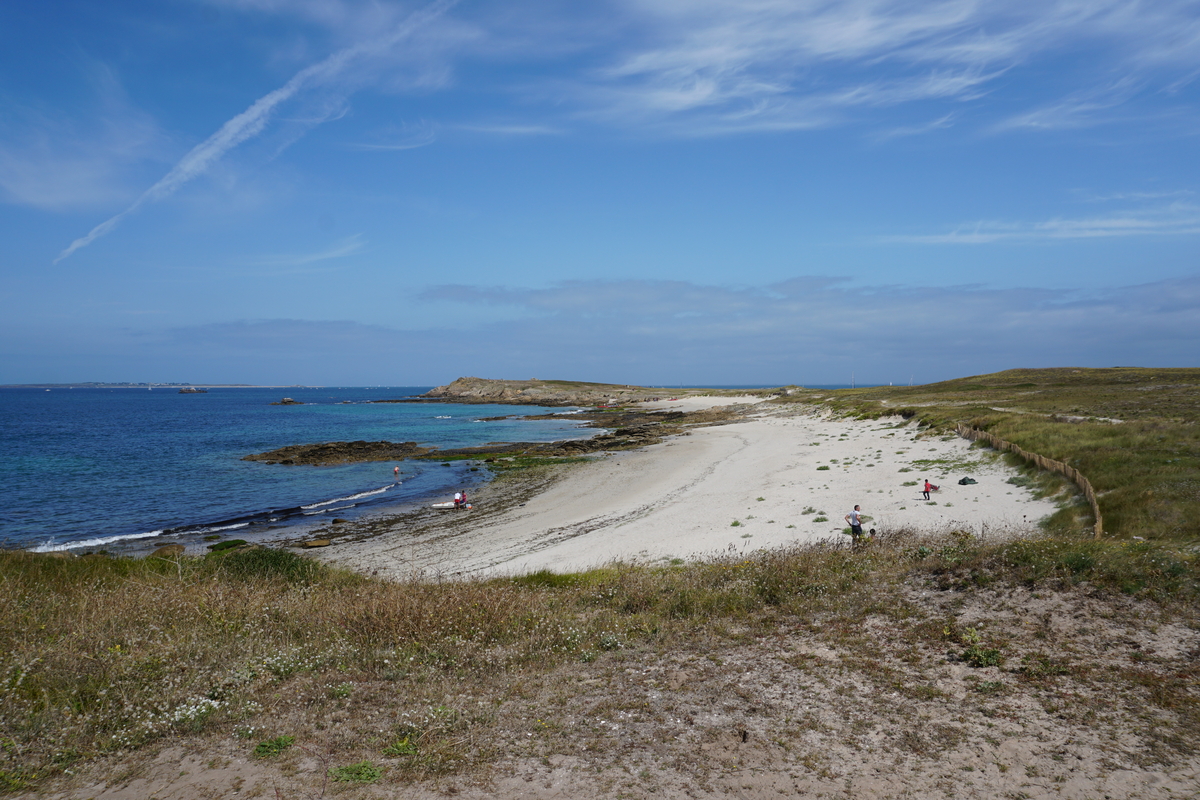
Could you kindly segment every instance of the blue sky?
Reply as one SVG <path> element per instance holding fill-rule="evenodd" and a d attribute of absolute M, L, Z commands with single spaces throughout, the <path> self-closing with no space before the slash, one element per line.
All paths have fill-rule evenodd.
<path fill-rule="evenodd" d="M 1200 323 L 1200 3 L 1099 0 L 1029 2 L 728 0 L 524 0 L 418 3 L 347 0 L 18 0 L 0 8 L 0 383 L 101 380 L 398 385 L 440 384 L 461 375 L 556 378 L 654 384 L 757 384 L 932 381 L 1019 366 L 1197 366 Z"/>

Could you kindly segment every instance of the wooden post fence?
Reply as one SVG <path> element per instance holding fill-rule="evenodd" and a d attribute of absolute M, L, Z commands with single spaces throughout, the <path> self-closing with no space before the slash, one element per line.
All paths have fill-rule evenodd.
<path fill-rule="evenodd" d="M 1094 488 L 1084 475 L 1069 465 L 1025 450 L 1019 446 L 978 428 L 960 423 L 956 429 L 959 436 L 973 441 L 983 440 L 996 449 L 1012 453 L 1035 464 L 1039 469 L 1053 471 L 1066 477 L 1078 486 L 1090 504 L 1095 521 L 1094 538 L 1101 538 L 1103 531 L 1103 523 Z"/>

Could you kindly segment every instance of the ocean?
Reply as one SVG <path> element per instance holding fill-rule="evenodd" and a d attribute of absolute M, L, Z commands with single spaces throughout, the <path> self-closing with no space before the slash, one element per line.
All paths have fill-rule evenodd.
<path fill-rule="evenodd" d="M 549 441 L 589 437 L 598 432 L 567 420 L 529 420 L 522 417 L 563 410 L 529 406 L 370 402 L 416 396 L 432 387 L 328 388 L 210 388 L 207 393 L 181 394 L 174 388 L 0 388 L 0 462 L 4 483 L 0 513 L 0 549 L 130 552 L 169 543 L 195 544 L 211 536 L 262 539 L 300 531 L 332 516 L 347 518 L 449 498 L 457 489 L 478 486 L 488 473 L 465 462 L 391 461 L 322 467 L 273 465 L 242 460 L 243 456 L 288 445 L 338 441 L 411 441 L 444 449 L 507 441 Z M 270 405 L 287 395 L 304 405 Z M 504 415 L 515 418 L 487 422 L 480 418 Z M 392 479 L 395 466 L 401 467 L 400 484 Z"/>

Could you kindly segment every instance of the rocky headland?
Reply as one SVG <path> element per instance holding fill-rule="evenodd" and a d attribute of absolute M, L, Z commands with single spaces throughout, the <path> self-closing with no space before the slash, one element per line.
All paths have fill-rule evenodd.
<path fill-rule="evenodd" d="M 720 394 L 710 389 L 670 389 L 613 384 L 531 379 L 525 380 L 508 380 L 461 377 L 447 385 L 434 388 L 421 397 L 442 402 L 458 402 L 541 405 L 547 406 L 610 405 L 656 401 L 669 397 Z"/>

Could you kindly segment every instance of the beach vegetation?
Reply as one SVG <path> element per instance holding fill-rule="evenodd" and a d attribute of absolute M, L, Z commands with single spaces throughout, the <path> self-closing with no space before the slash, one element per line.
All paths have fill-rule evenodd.
<path fill-rule="evenodd" d="M 948 629 L 958 657 L 971 666 L 1017 665 L 1019 680 L 1005 692 L 1035 691 L 1047 681 L 1088 680 L 1090 703 L 1142 697 L 1158 716 L 1128 725 L 1172 726 L 1182 746 L 1199 746 L 1200 710 L 1184 672 L 1151 685 L 1149 668 L 1127 658 L 1121 670 L 1093 670 L 1078 678 L 1065 644 L 1048 654 L 1042 626 L 996 621 L 961 629 L 940 605 L 923 606 L 921 596 L 949 591 L 958 603 L 985 589 L 991 598 L 1034 594 L 1084 591 L 1092 604 L 1106 593 L 1135 600 L 1137 617 L 1200 627 L 1200 561 L 1193 547 L 1158 541 L 1095 540 L 1059 534 L 1005 541 L 972 536 L 884 530 L 870 546 L 853 550 L 824 544 L 718 556 L 678 565 L 612 565 L 569 575 L 541 572 L 515 578 L 383 581 L 256 550 L 178 559 L 58 559 L 32 553 L 0 552 L 0 599 L 7 611 L 0 634 L 0 785 L 14 791 L 36 787 L 82 763 L 153 746 L 162 740 L 200 740 L 286 726 L 289 734 L 259 741 L 255 755 L 286 758 L 291 747 L 308 746 L 376 781 L 399 781 L 466 771 L 491 762 L 510 731 L 522 731 L 521 753 L 551 747 L 573 712 L 521 699 L 535 685 L 563 669 L 597 669 L 609 659 L 716 657 L 751 633 L 795 629 L 820 638 L 881 691 L 935 685 L 930 678 L 902 677 L 891 664 L 926 663 L 920 653 L 944 648 Z M 866 630 L 869 617 L 893 631 L 884 640 Z M 391 762 L 386 776 L 369 761 L 382 751 Z M 554 692 L 584 691 L 587 685 L 567 680 Z M 878 652 L 884 646 L 897 649 L 889 660 Z M 1089 646 L 1081 632 L 1070 647 Z"/>
<path fill-rule="evenodd" d="M 295 737 L 287 735 L 281 735 L 274 738 L 262 741 L 257 744 L 254 749 L 253 754 L 255 758 L 267 758 L 277 756 L 295 744 Z"/>
<path fill-rule="evenodd" d="M 376 783 L 382 776 L 382 770 L 369 761 L 365 760 L 349 765 L 338 767 L 330 767 L 329 776 L 336 781 L 365 784 Z"/>
<path fill-rule="evenodd" d="M 958 656 L 971 667 L 977 668 L 1002 666 L 1004 660 L 999 648 L 987 648 L 982 643 L 982 637 L 976 628 L 967 628 L 961 635 L 961 642 L 966 646 Z"/>

